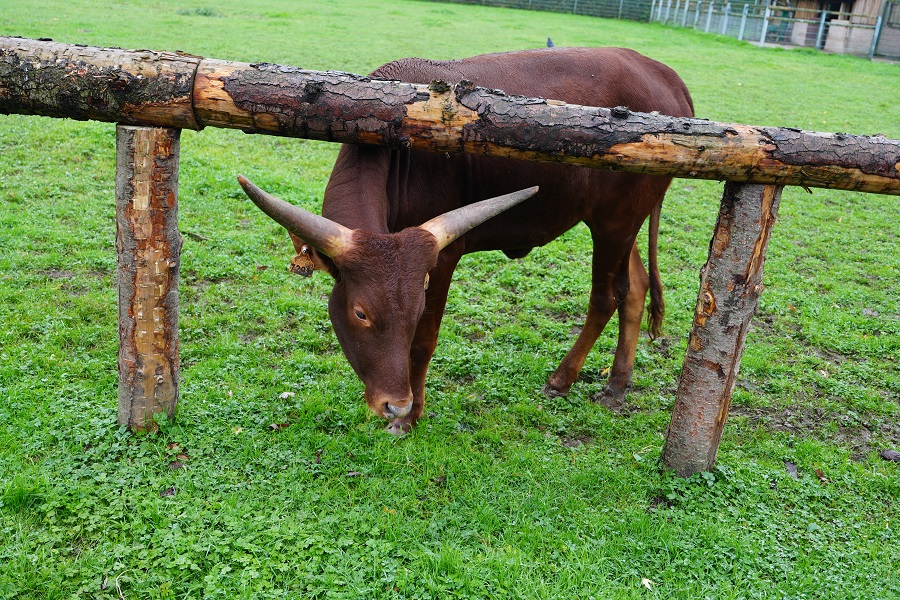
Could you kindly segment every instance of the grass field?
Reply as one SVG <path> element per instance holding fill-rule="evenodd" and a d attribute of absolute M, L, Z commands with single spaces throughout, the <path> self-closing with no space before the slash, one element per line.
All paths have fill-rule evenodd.
<path fill-rule="evenodd" d="M 660 254 L 668 308 L 665 337 L 639 346 L 634 389 L 622 415 L 589 402 L 612 359 L 614 322 L 601 339 L 568 398 L 545 399 L 539 389 L 570 345 L 586 309 L 590 242 L 584 226 L 517 262 L 494 253 L 465 257 L 457 273 L 428 385 L 427 417 L 411 435 L 395 440 L 365 408 L 359 383 L 340 351 L 326 314 L 328 278 L 294 278 L 284 269 L 292 255 L 286 235 L 253 209 L 234 182 L 238 171 L 306 208 L 317 209 L 337 148 L 326 144 L 211 130 L 182 134 L 180 225 L 185 238 L 181 288 L 182 394 L 178 416 L 155 435 L 133 435 L 116 427 L 116 334 L 114 184 L 114 125 L 0 115 L 0 598 L 890 598 L 900 596 L 900 464 L 879 459 L 880 450 L 900 447 L 900 232 L 896 197 L 786 189 L 766 264 L 766 286 L 748 343 L 716 471 L 680 481 L 657 467 L 721 189 L 720 183 L 678 180 L 669 192 L 662 216 Z M 660 26 L 553 14 L 401 0 L 214 2 L 37 0 L 2 5 L 0 33 L 95 45 L 176 50 L 217 58 L 364 72 L 401 55 L 443 58 L 542 46 L 549 35 L 559 45 L 618 45 L 631 47 L 673 66 L 685 80 L 704 119 L 900 137 L 900 66 L 803 51 L 760 49 L 734 40 Z"/>

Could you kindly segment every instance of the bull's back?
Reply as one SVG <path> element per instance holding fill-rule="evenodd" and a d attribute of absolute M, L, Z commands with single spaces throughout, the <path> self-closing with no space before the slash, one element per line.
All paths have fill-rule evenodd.
<path fill-rule="evenodd" d="M 436 61 L 414 58 L 403 59 L 386 64 L 374 71 L 373 76 L 424 84 L 440 78 L 452 84 L 467 78 L 478 86 L 500 89 L 509 94 L 552 99 L 589 106 L 626 106 L 640 112 L 658 111 L 671 116 L 693 116 L 693 107 L 687 88 L 675 72 L 665 65 L 631 50 L 622 48 L 546 48 L 542 49 L 484 55 L 453 61 Z"/>
<path fill-rule="evenodd" d="M 350 227 L 385 228 L 392 231 L 419 224 L 439 214 L 473 202 L 531 186 L 540 186 L 539 194 L 496 219 L 475 228 L 464 237 L 465 252 L 499 249 L 516 256 L 554 239 L 579 222 L 601 214 L 611 229 L 603 234 L 611 239 L 629 235 L 613 229 L 639 227 L 663 193 L 667 183 L 655 177 L 655 186 L 662 182 L 659 192 L 633 193 L 645 176 L 566 165 L 464 154 L 444 155 L 408 150 L 365 150 L 358 147 L 344 147 L 330 182 L 352 180 L 371 198 L 370 184 L 355 179 L 361 164 L 378 164 L 377 169 L 387 169 L 379 185 L 388 187 L 385 210 L 379 206 L 375 213 L 389 215 L 386 225 L 378 225 L 378 216 L 359 216 L 357 194 L 327 192 L 322 213 Z M 439 78 L 451 84 L 466 79 L 479 86 L 500 89 L 509 94 L 550 99 L 590 106 L 626 106 L 641 113 L 654 111 L 673 116 L 693 116 L 693 107 L 686 87 L 676 73 L 663 64 L 625 48 L 548 48 L 544 49 L 482 55 L 454 61 L 438 61 L 410 58 L 389 62 L 373 72 L 372 76 L 425 84 Z M 623 242 L 628 250 L 632 242 Z"/>

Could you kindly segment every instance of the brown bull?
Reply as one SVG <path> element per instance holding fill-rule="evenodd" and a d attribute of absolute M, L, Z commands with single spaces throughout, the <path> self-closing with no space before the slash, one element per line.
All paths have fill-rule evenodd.
<path fill-rule="evenodd" d="M 576 379 L 591 348 L 615 310 L 619 311 L 618 343 L 607 386 L 598 399 L 608 405 L 621 402 L 631 377 L 647 290 L 651 289 L 650 318 L 652 332 L 657 333 L 662 317 L 662 291 L 655 261 L 659 208 L 671 179 L 603 171 L 580 167 L 465 155 L 450 155 L 347 145 L 342 147 L 324 195 L 322 218 L 278 200 L 241 178 L 245 191 L 261 209 L 289 230 L 300 259 L 333 275 L 335 282 L 328 308 L 337 337 L 352 366 L 365 385 L 365 399 L 371 411 L 390 420 L 389 431 L 406 433 L 423 414 L 426 371 L 433 355 L 453 271 L 463 253 L 499 249 L 512 258 L 524 257 L 532 248 L 548 243 L 581 221 L 588 225 L 593 238 L 592 285 L 586 323 L 571 350 L 549 379 L 544 392 L 564 395 Z M 626 106 L 633 110 L 685 117 L 693 116 L 692 102 L 683 81 L 666 66 L 627 49 L 550 48 L 540 50 L 484 55 L 456 61 L 400 60 L 379 67 L 372 76 L 415 83 L 467 80 L 516 95 L 550 98 L 588 106 Z M 652 215 L 649 239 L 649 277 L 634 242 L 648 215 Z M 485 203 L 473 203 L 529 186 L 539 187 L 540 192 L 529 191 Z"/>

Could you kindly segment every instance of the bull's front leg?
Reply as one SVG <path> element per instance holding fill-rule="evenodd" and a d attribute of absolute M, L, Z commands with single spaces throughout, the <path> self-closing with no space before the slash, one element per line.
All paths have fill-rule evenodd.
<path fill-rule="evenodd" d="M 426 374 L 437 343 L 439 323 L 433 325 L 429 324 L 425 326 L 420 322 L 418 331 L 423 332 L 420 339 L 418 333 L 410 353 L 410 383 L 413 395 L 412 408 L 407 416 L 395 419 L 390 422 L 387 429 L 391 434 L 402 435 L 409 432 L 415 425 L 424 412 Z M 434 333 L 429 333 L 432 328 Z"/>
<path fill-rule="evenodd" d="M 423 414 L 425 398 L 425 382 L 428 368 L 436 347 L 441 320 L 445 309 L 450 282 L 459 256 L 448 253 L 445 249 L 440 256 L 438 266 L 430 272 L 424 312 L 418 324 L 410 352 L 410 385 L 413 395 L 412 408 L 405 417 L 394 419 L 387 427 L 387 431 L 395 435 L 402 435 L 409 432 Z"/>
<path fill-rule="evenodd" d="M 611 281 L 605 283 L 599 291 L 596 280 L 591 294 L 586 321 L 575 343 L 544 386 L 543 391 L 547 396 L 563 396 L 567 395 L 572 385 L 578 377 L 588 354 L 616 308 L 615 298 L 612 285 L 614 278 L 610 278 Z"/>
<path fill-rule="evenodd" d="M 612 260 L 608 252 L 597 251 L 595 234 L 595 245 L 592 268 L 592 286 L 586 321 L 575 343 L 548 381 L 542 391 L 549 396 L 565 396 L 578 377 L 588 355 L 610 318 L 618 307 L 621 312 L 620 301 L 630 296 L 630 255 Z M 624 345 L 623 352 L 617 351 L 613 371 L 621 371 L 623 366 L 630 374 L 627 364 L 629 340 Z M 620 324 L 619 346 L 623 346 L 623 328 Z M 630 252 L 640 262 L 636 249 L 633 245 Z M 637 323 L 638 330 L 640 325 L 640 312 Z M 624 357 L 624 364 L 619 364 Z"/>

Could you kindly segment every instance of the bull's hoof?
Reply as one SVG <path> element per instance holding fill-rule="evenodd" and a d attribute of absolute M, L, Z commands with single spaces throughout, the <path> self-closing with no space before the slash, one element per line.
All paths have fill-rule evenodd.
<path fill-rule="evenodd" d="M 557 388 L 553 386 L 548 382 L 542 389 L 542 393 L 548 398 L 564 397 L 568 395 L 570 387 L 571 386 L 567 386 L 561 389 Z"/>
<path fill-rule="evenodd" d="M 386 430 L 389 433 L 398 437 L 405 435 L 412 429 L 412 424 L 404 419 L 399 419 L 399 418 L 392 421 L 387 425 Z"/>
<path fill-rule="evenodd" d="M 608 387 L 596 394 L 592 397 L 592 401 L 603 406 L 615 413 L 621 413 L 625 406 L 625 394 L 624 390 L 618 391 L 613 390 Z"/>

